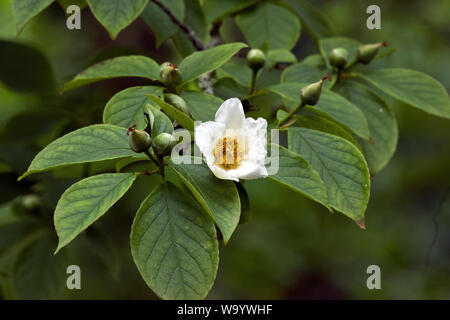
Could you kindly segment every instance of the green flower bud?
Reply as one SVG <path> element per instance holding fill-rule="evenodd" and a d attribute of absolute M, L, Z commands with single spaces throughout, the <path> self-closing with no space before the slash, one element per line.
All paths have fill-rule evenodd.
<path fill-rule="evenodd" d="M 39 208 L 40 207 L 42 202 L 40 197 L 37 195 L 33 194 L 30 194 L 22 196 L 21 201 L 21 203 L 22 207 L 28 211 L 33 211 Z"/>
<path fill-rule="evenodd" d="M 343 69 L 347 63 L 349 54 L 347 50 L 344 48 L 336 48 L 332 50 L 331 51 L 329 55 L 329 61 L 331 65 L 339 69 Z"/>
<path fill-rule="evenodd" d="M 147 151 L 151 145 L 151 139 L 150 135 L 146 132 L 142 130 L 135 130 L 135 126 L 131 126 L 133 127 L 129 128 L 127 133 L 130 137 L 130 148 L 137 153 L 141 153 Z"/>
<path fill-rule="evenodd" d="M 175 90 L 175 89 L 181 82 L 181 75 L 177 66 L 169 62 L 166 62 L 160 65 L 160 76 L 161 80 L 166 87 L 171 90 Z"/>
<path fill-rule="evenodd" d="M 312 105 L 310 106 L 316 105 L 319 100 L 323 83 L 323 81 L 327 79 L 331 80 L 331 78 L 328 73 L 326 76 L 319 81 L 315 83 L 313 83 L 303 88 L 301 91 L 300 97 L 302 104 L 307 105 Z"/>
<path fill-rule="evenodd" d="M 152 141 L 152 145 L 155 151 L 158 155 L 168 155 L 170 154 L 172 149 L 175 145 L 177 142 L 173 136 L 171 134 L 167 133 L 160 133 L 160 134 L 156 136 L 154 140 Z"/>
<path fill-rule="evenodd" d="M 359 48 L 357 52 L 357 61 L 363 64 L 369 64 L 375 57 L 379 49 L 379 48 L 388 46 L 386 42 L 380 42 L 382 43 L 364 45 L 360 47 Z"/>
<path fill-rule="evenodd" d="M 190 113 L 188 109 L 185 101 L 179 96 L 175 94 L 167 93 L 164 96 L 164 100 L 169 104 L 188 115 L 190 115 Z"/>
<path fill-rule="evenodd" d="M 247 60 L 249 67 L 253 69 L 254 73 L 255 72 L 262 68 L 264 65 L 266 61 L 266 57 L 262 50 L 258 49 L 252 49 L 248 52 L 247 56 Z"/>

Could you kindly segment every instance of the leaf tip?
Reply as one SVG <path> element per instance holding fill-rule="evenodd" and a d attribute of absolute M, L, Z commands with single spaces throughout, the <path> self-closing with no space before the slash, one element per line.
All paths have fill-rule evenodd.
<path fill-rule="evenodd" d="M 362 219 L 355 222 L 357 223 L 357 224 L 361 229 L 366 230 L 365 221 L 366 220 Z"/>

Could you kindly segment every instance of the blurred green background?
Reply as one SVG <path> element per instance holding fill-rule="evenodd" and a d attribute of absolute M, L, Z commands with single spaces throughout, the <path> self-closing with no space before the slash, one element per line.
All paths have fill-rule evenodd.
<path fill-rule="evenodd" d="M 397 151 L 389 165 L 373 178 L 371 199 L 367 210 L 365 231 L 339 213 L 332 214 L 298 194 L 267 180 L 245 182 L 252 204 L 252 218 L 250 222 L 239 226 L 229 244 L 221 247 L 221 259 L 217 280 L 208 298 L 218 299 L 450 299 L 450 122 L 429 115 L 394 101 L 389 101 L 395 108 L 400 134 Z M 26 238 L 38 226 L 52 227 L 52 214 L 58 198 L 69 185 L 87 174 L 112 169 L 111 163 L 75 167 L 30 177 L 19 183 L 15 180 L 26 168 L 36 153 L 55 138 L 82 126 L 100 122 L 104 105 L 117 91 L 144 82 L 127 79 L 113 80 L 99 83 L 58 96 L 49 93 L 92 63 L 119 55 L 137 53 L 150 56 L 160 63 L 169 60 L 177 63 L 181 58 L 169 40 L 157 50 L 154 36 L 146 25 L 138 19 L 113 41 L 88 10 L 82 11 L 82 30 L 69 31 L 65 26 L 65 14 L 57 2 L 33 20 L 17 39 L 9 0 L 0 1 L 0 282 L 8 278 L 7 266 L 15 258 L 20 264 L 14 281 L 23 298 L 52 298 L 47 287 L 65 284 L 67 264 L 80 265 L 82 272 L 82 290 L 72 291 L 62 288 L 57 298 L 96 299 L 147 299 L 156 298 L 145 284 L 133 263 L 129 247 L 129 233 L 132 220 L 140 202 L 156 182 L 157 177 L 138 180 L 126 197 L 121 200 L 97 223 L 54 258 L 53 250 L 56 245 L 56 235 L 50 231 L 45 239 L 54 246 L 35 246 L 18 259 L 4 253 L 20 239 Z M 314 1 L 314 5 L 327 16 L 339 35 L 353 37 L 365 43 L 386 41 L 397 50 L 394 54 L 376 62 L 376 67 L 403 67 L 422 71 L 436 78 L 450 90 L 450 2 L 445 0 L 422 0 L 373 1 Z M 366 7 L 375 3 L 381 7 L 382 30 L 367 30 L 366 25 Z M 294 52 L 299 59 L 318 51 L 312 40 L 304 29 Z M 366 268 L 373 263 L 381 268 L 381 290 L 368 290 L 366 286 Z M 223 25 L 221 32 L 227 40 L 243 40 L 242 36 L 233 23 L 229 21 Z M 53 271 L 48 278 L 40 276 L 39 268 Z M 0 296 L 10 297 L 6 289 Z M 20 220 L 12 212 L 20 212 Z M 18 219 L 14 224 L 7 219 Z"/>

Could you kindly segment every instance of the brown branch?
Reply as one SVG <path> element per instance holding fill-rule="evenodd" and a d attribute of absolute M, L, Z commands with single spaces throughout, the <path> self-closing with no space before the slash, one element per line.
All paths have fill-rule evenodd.
<path fill-rule="evenodd" d="M 152 2 L 158 6 L 168 15 L 172 22 L 178 26 L 185 33 L 188 38 L 192 43 L 196 50 L 200 50 L 198 51 L 204 50 L 204 48 L 203 44 L 199 41 L 195 35 L 195 32 L 176 18 L 170 10 L 169 8 L 168 8 L 162 3 L 158 0 L 151 0 Z"/>

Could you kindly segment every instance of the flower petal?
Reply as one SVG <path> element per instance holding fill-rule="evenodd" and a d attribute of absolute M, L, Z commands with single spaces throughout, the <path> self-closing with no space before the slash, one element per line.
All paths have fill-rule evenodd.
<path fill-rule="evenodd" d="M 223 135 L 225 131 L 225 124 L 221 123 L 210 121 L 199 124 L 195 129 L 195 142 L 204 156 L 208 165 L 214 163 L 214 147 L 217 142 Z"/>
<path fill-rule="evenodd" d="M 248 141 L 248 150 L 247 159 L 252 162 L 260 165 L 264 165 L 266 160 L 267 154 L 267 121 L 261 117 L 256 120 L 252 118 L 246 118 L 245 129 Z"/>
<path fill-rule="evenodd" d="M 241 101 L 237 98 L 230 98 L 222 103 L 221 107 L 217 111 L 215 117 L 215 121 L 225 124 L 227 129 L 239 129 L 243 127 L 245 123 L 245 116 L 243 108 Z"/>
<path fill-rule="evenodd" d="M 267 168 L 263 165 L 252 162 L 248 162 L 242 163 L 239 167 L 233 170 L 230 170 L 229 173 L 232 177 L 240 179 L 249 179 L 247 180 L 253 179 L 264 178 L 268 176 Z"/>
<path fill-rule="evenodd" d="M 218 166 L 213 163 L 208 163 L 207 161 L 207 164 L 210 169 L 217 178 L 227 180 L 233 180 L 237 182 L 239 181 L 239 179 L 230 174 L 232 170 L 226 170 Z"/>

